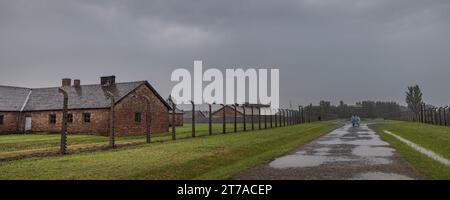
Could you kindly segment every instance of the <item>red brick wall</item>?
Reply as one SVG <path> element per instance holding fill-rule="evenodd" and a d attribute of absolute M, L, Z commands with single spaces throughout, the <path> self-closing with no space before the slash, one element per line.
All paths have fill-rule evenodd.
<path fill-rule="evenodd" d="M 13 133 L 17 132 L 17 122 L 19 113 L 17 112 L 0 112 L 0 115 L 3 115 L 3 124 L 0 124 L 0 133 Z"/>
<path fill-rule="evenodd" d="M 146 127 L 146 104 L 144 100 L 133 96 L 145 95 L 150 97 L 152 114 L 152 133 L 168 132 L 169 126 L 169 113 L 168 109 L 149 88 L 144 85 L 137 89 L 131 94 L 118 103 L 115 108 L 115 129 L 116 135 L 141 135 L 145 134 Z M 25 116 L 32 116 L 32 132 L 60 132 L 62 119 L 62 111 L 38 111 L 36 112 L 23 112 L 19 125 L 19 131 L 17 129 L 17 122 L 18 112 L 0 112 L 0 115 L 4 115 L 4 124 L 0 126 L 0 133 L 21 132 L 24 128 Z M 73 114 L 73 122 L 68 124 L 68 133 L 89 133 L 107 135 L 109 132 L 109 126 L 110 108 L 105 109 L 71 110 L 67 112 Z M 85 123 L 83 119 L 83 113 L 91 113 L 90 123 Z M 56 114 L 56 124 L 49 124 L 49 114 Z M 141 122 L 137 124 L 134 117 L 136 112 L 140 112 L 142 117 Z M 182 119 L 182 114 L 180 118 Z"/>
<path fill-rule="evenodd" d="M 183 114 L 181 113 L 175 113 L 175 125 L 178 126 L 182 126 L 183 124 Z M 171 127 L 172 123 L 172 115 L 169 111 L 169 119 L 170 117 L 169 124 Z"/>
<path fill-rule="evenodd" d="M 146 126 L 146 105 L 145 101 L 141 98 L 136 98 L 132 96 L 137 96 L 144 95 L 149 97 L 151 101 L 152 123 L 151 129 L 153 133 L 169 132 L 169 113 L 168 109 L 149 88 L 144 85 L 137 89 L 131 94 L 118 103 L 115 108 L 116 116 L 115 120 L 116 124 L 116 135 L 140 135 L 145 134 Z M 136 112 L 141 112 L 141 123 L 136 122 L 134 117 Z"/>
<path fill-rule="evenodd" d="M 89 110 L 69 110 L 68 113 L 73 115 L 73 122 L 68 124 L 68 133 L 93 133 L 100 134 L 104 135 L 108 133 L 109 123 L 109 109 L 93 109 Z M 32 120 L 32 132 L 61 132 L 62 111 L 39 111 L 37 112 L 31 112 L 25 113 L 25 116 L 31 116 Z M 83 113 L 90 113 L 91 115 L 89 123 L 85 123 L 83 119 Z M 56 123 L 54 124 L 49 123 L 49 114 L 56 114 Z M 24 118 L 21 122 L 24 123 Z"/>

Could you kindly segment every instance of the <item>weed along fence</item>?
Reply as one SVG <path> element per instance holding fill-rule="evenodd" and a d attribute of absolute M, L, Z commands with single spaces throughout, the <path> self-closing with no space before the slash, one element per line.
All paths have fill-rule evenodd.
<path fill-rule="evenodd" d="M 272 109 L 267 105 L 244 103 L 246 104 L 214 105 L 220 109 L 212 112 L 212 104 L 208 105 L 208 111 L 206 117 L 197 119 L 196 113 L 198 106 L 192 103 L 190 106 L 192 110 L 192 120 L 188 123 L 184 122 L 182 126 L 171 125 L 168 132 L 154 134 L 152 131 L 152 111 L 148 97 L 144 96 L 132 96 L 149 105 L 142 108 L 141 112 L 146 117 L 142 122 L 145 127 L 143 134 L 137 135 L 124 135 L 118 136 L 117 132 L 119 128 L 115 122 L 118 114 L 116 112 L 114 95 L 108 94 L 109 99 L 111 103 L 109 110 L 111 114 L 105 119 L 110 124 L 107 135 L 99 135 L 71 133 L 67 125 L 69 118 L 70 109 L 67 109 L 67 104 L 71 99 L 66 95 L 64 90 L 60 90 L 63 109 L 61 122 L 61 129 L 58 134 L 42 133 L 38 132 L 30 134 L 15 134 L 3 136 L 0 146 L 0 161 L 14 160 L 31 157 L 62 155 L 84 152 L 103 150 L 133 145 L 138 145 L 163 142 L 197 137 L 201 137 L 213 135 L 255 131 L 283 127 L 312 122 L 318 120 L 310 108 L 310 106 L 298 106 L 297 109 Z M 169 118 L 174 125 L 177 107 L 182 105 L 175 104 L 169 97 L 168 105 L 170 105 Z"/>
<path fill-rule="evenodd" d="M 415 122 L 426 123 L 436 125 L 446 126 L 450 125 L 450 108 L 449 106 L 445 106 L 437 107 L 431 105 L 421 104 L 420 109 L 418 113 L 414 113 L 413 111 L 404 111 L 400 112 L 390 113 L 385 116 L 386 119 L 398 120 L 403 121 L 410 121 Z"/>

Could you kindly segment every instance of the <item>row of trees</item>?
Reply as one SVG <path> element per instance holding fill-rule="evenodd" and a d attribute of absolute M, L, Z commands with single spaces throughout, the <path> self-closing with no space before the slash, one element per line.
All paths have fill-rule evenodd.
<path fill-rule="evenodd" d="M 370 100 L 358 102 L 354 105 L 348 105 L 341 101 L 338 106 L 331 105 L 330 101 L 320 101 L 319 106 L 312 106 L 313 113 L 315 113 L 319 116 L 335 116 L 338 118 L 346 118 L 354 114 L 358 115 L 365 118 L 374 118 L 397 115 L 395 114 L 408 111 L 413 113 L 412 120 L 419 121 L 420 116 L 423 111 L 424 107 L 434 107 L 430 105 L 425 105 L 422 99 L 423 95 L 421 90 L 418 85 L 408 86 L 406 93 L 407 110 L 403 109 L 397 102 L 387 101 L 370 101 Z"/>
<path fill-rule="evenodd" d="M 311 105 L 312 112 L 314 113 L 313 115 L 321 116 L 323 119 L 336 118 L 347 118 L 355 114 L 365 118 L 372 118 L 383 117 L 386 113 L 397 112 L 401 110 L 401 108 L 399 104 L 395 102 L 383 101 L 364 101 L 358 102 L 354 105 L 348 105 L 341 101 L 340 101 L 339 105 L 333 105 L 328 101 L 321 100 L 318 105 L 314 106 Z"/>

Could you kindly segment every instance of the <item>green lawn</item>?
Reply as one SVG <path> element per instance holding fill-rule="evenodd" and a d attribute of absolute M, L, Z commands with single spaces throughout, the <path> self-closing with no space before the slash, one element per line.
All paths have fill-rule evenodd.
<path fill-rule="evenodd" d="M 34 134 L 22 134 L 0 135 L 0 159 L 2 159 L 39 153 L 56 152 L 59 150 L 60 138 L 60 134 L 42 133 L 36 133 Z M 82 134 L 69 134 L 68 139 L 68 151 L 106 146 L 109 144 L 109 139 L 105 136 Z M 141 143 L 146 141 L 144 135 L 140 136 L 126 136 L 116 137 L 116 143 L 120 144 Z M 192 136 L 191 132 L 192 128 L 191 124 L 187 124 L 182 127 L 177 127 L 177 138 L 179 139 L 188 138 Z M 196 124 L 196 136 L 204 136 L 209 134 L 207 124 Z M 152 139 L 155 141 L 165 141 L 172 140 L 171 133 L 161 133 L 159 134 L 154 134 Z M 213 134 L 217 134 L 222 133 L 223 128 L 222 124 L 213 124 Z M 231 123 L 227 123 L 226 128 L 226 132 L 234 132 L 234 125 Z M 238 131 L 242 131 L 243 127 L 243 124 L 237 124 Z M 249 130 L 251 125 L 247 124 Z"/>
<path fill-rule="evenodd" d="M 308 142 L 328 132 L 340 125 L 334 122 L 316 122 L 314 123 L 257 131 L 252 131 L 229 134 L 218 134 L 218 135 L 159 143 L 145 144 L 98 152 L 89 152 L 56 157 L 30 158 L 21 160 L 0 162 L 0 179 L 226 179 L 243 170 L 279 156 L 300 145 Z M 208 127 L 198 126 L 199 131 Z M 191 132 L 185 130 L 186 135 Z"/>
<path fill-rule="evenodd" d="M 387 130 L 406 139 L 434 152 L 450 160 L 450 127 L 408 122 L 391 122 L 387 123 L 374 124 L 370 126 L 379 133 L 381 137 L 395 147 L 414 167 L 428 178 L 433 179 L 450 179 L 450 168 L 418 152 L 407 145 L 401 142 L 392 136 L 384 133 L 383 130 Z"/>

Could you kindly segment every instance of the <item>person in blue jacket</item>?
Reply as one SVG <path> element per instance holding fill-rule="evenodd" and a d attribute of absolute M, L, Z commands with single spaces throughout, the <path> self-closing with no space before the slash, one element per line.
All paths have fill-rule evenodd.
<path fill-rule="evenodd" d="M 352 126 L 355 127 L 357 122 L 357 117 L 354 115 L 352 115 L 351 120 Z"/>

